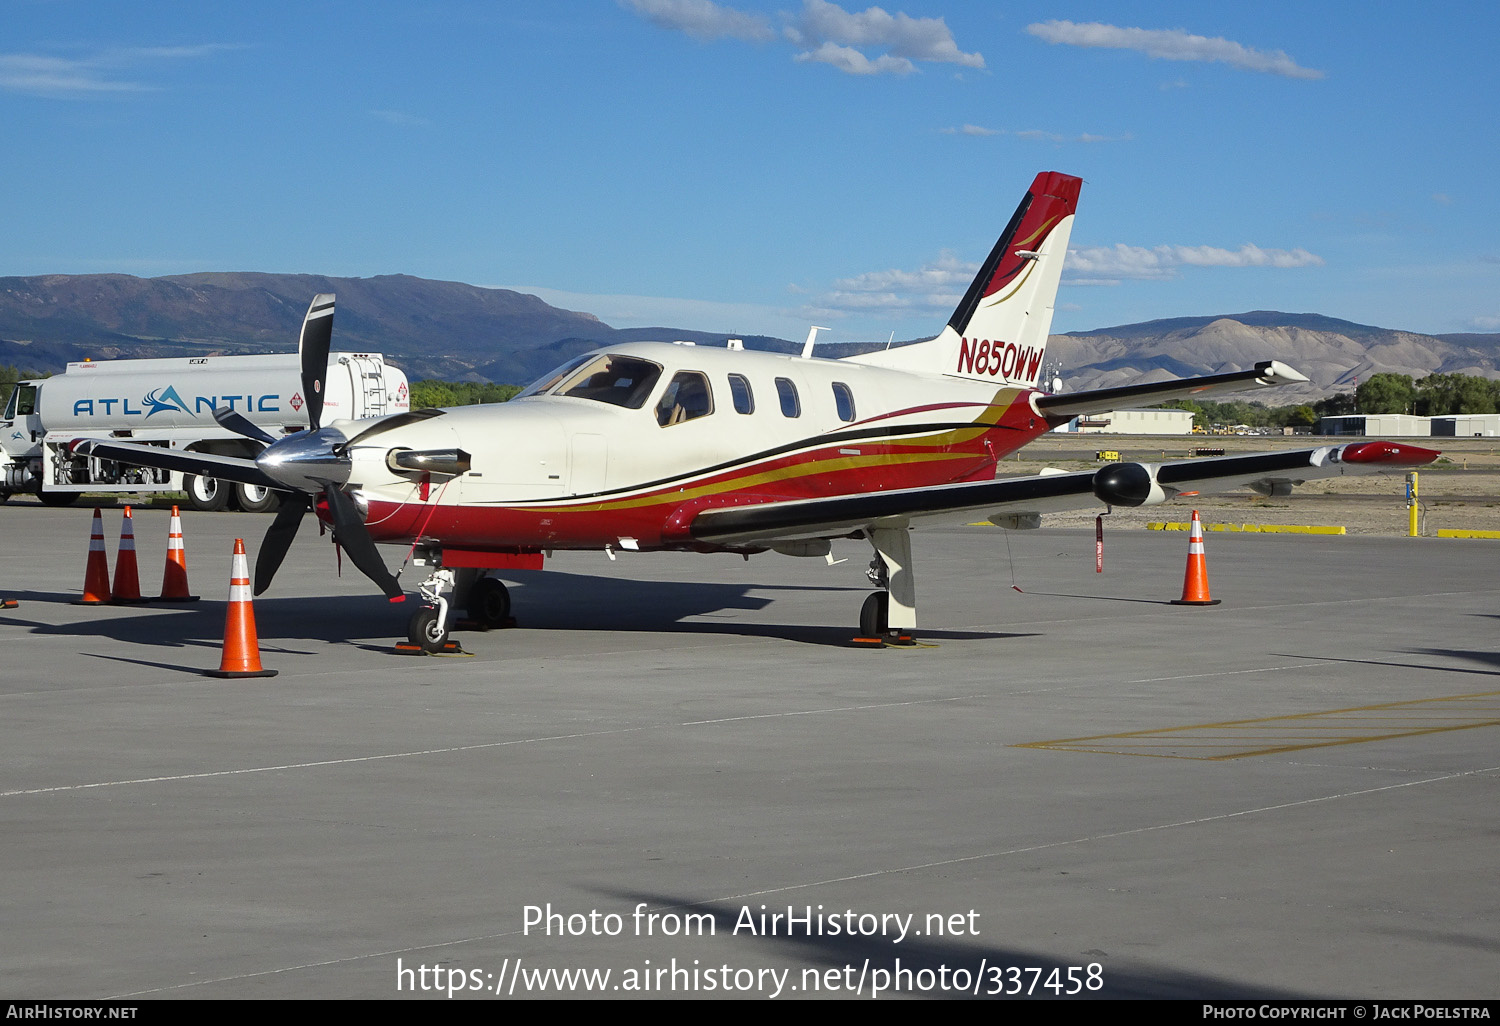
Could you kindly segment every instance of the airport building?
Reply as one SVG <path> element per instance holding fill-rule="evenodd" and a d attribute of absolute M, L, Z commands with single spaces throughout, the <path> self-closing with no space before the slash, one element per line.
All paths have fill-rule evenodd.
<path fill-rule="evenodd" d="M 1169 409 L 1127 409 L 1113 411 L 1077 418 L 1059 430 L 1083 433 L 1153 435 L 1191 435 L 1194 415 L 1188 411 Z"/>
<path fill-rule="evenodd" d="M 1322 435 L 1344 435 L 1378 437 L 1500 437 L 1500 414 L 1452 415 L 1433 417 L 1420 417 L 1402 414 L 1326 416 L 1315 425 L 1314 433 Z"/>

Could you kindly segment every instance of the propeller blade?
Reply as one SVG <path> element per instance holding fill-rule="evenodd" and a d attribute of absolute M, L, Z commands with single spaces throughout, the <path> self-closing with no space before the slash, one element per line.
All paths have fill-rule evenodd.
<path fill-rule="evenodd" d="M 311 506 L 311 497 L 299 492 L 284 497 L 274 520 L 263 539 L 256 561 L 254 594 L 259 595 L 267 589 L 294 539 L 302 518 Z"/>
<path fill-rule="evenodd" d="M 335 294 L 318 294 L 312 300 L 303 324 L 299 341 L 299 351 L 301 367 L 302 390 L 311 429 L 315 431 L 320 427 L 328 359 L 331 346 L 332 325 L 335 303 Z"/>
<path fill-rule="evenodd" d="M 387 570 L 351 499 L 333 484 L 324 490 L 334 522 L 336 540 L 359 570 L 382 590 L 391 602 L 405 601 L 405 594 L 395 577 Z"/>
<path fill-rule="evenodd" d="M 359 432 L 345 442 L 335 447 L 335 453 L 342 455 L 351 447 L 367 438 L 388 430 L 444 415 L 444 410 L 433 408 L 425 408 L 387 417 Z"/>
<path fill-rule="evenodd" d="M 264 443 L 268 445 L 274 444 L 277 439 L 237 412 L 225 407 L 217 407 L 213 408 L 213 417 L 220 426 L 241 435 Z"/>

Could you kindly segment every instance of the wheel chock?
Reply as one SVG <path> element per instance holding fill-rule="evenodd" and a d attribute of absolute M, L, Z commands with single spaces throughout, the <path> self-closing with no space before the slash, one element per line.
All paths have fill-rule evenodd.
<path fill-rule="evenodd" d="M 404 656 L 436 656 L 459 657 L 473 657 L 474 653 L 463 650 L 459 642 L 452 640 L 447 640 L 439 651 L 431 652 L 422 646 L 408 641 L 398 642 L 392 648 L 392 654 Z"/>
<path fill-rule="evenodd" d="M 885 647 L 885 639 L 878 637 L 857 636 L 851 639 L 850 644 L 852 647 L 877 649 Z"/>
<path fill-rule="evenodd" d="M 14 599 L 7 598 L 0 601 L 0 608 L 9 609 L 18 608 L 19 602 Z"/>

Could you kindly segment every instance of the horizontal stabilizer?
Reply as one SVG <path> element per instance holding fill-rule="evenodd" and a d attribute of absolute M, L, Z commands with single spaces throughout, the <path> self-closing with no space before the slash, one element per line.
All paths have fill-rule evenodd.
<path fill-rule="evenodd" d="M 1115 410 L 1125 405 L 1144 406 L 1180 399 L 1200 398 L 1222 393 L 1305 382 L 1309 379 L 1295 370 L 1277 361 L 1264 361 L 1247 370 L 1145 384 L 1035 397 L 1035 406 L 1052 422 L 1064 422 L 1078 416 Z"/>

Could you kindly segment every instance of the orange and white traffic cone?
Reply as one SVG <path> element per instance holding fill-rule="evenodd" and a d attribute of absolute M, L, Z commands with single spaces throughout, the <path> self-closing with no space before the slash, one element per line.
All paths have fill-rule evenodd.
<path fill-rule="evenodd" d="M 125 506 L 113 586 L 111 590 L 110 604 L 137 604 L 146 602 L 140 591 L 138 567 L 135 551 L 132 508 Z"/>
<path fill-rule="evenodd" d="M 205 671 L 206 675 L 223 678 L 273 677 L 279 671 L 263 669 L 260 661 L 247 559 L 243 539 L 236 539 L 232 565 L 228 608 L 226 617 L 222 657 L 219 669 Z"/>
<path fill-rule="evenodd" d="M 93 516 L 89 549 L 82 597 L 72 604 L 95 605 L 109 603 L 111 595 L 110 577 L 102 523 L 102 511 L 96 507 Z"/>
<path fill-rule="evenodd" d="M 168 545 L 162 590 L 158 600 L 170 602 L 199 601 L 199 596 L 190 594 L 187 579 L 185 552 L 179 508 L 174 505 L 171 511 Z"/>
<path fill-rule="evenodd" d="M 1185 575 L 1183 593 L 1180 599 L 1172 600 L 1172 604 L 1193 605 L 1209 605 L 1218 604 L 1220 600 L 1211 599 L 1206 570 L 1206 561 L 1202 528 L 1198 511 L 1194 510 L 1192 514 L 1189 553 Z"/>

